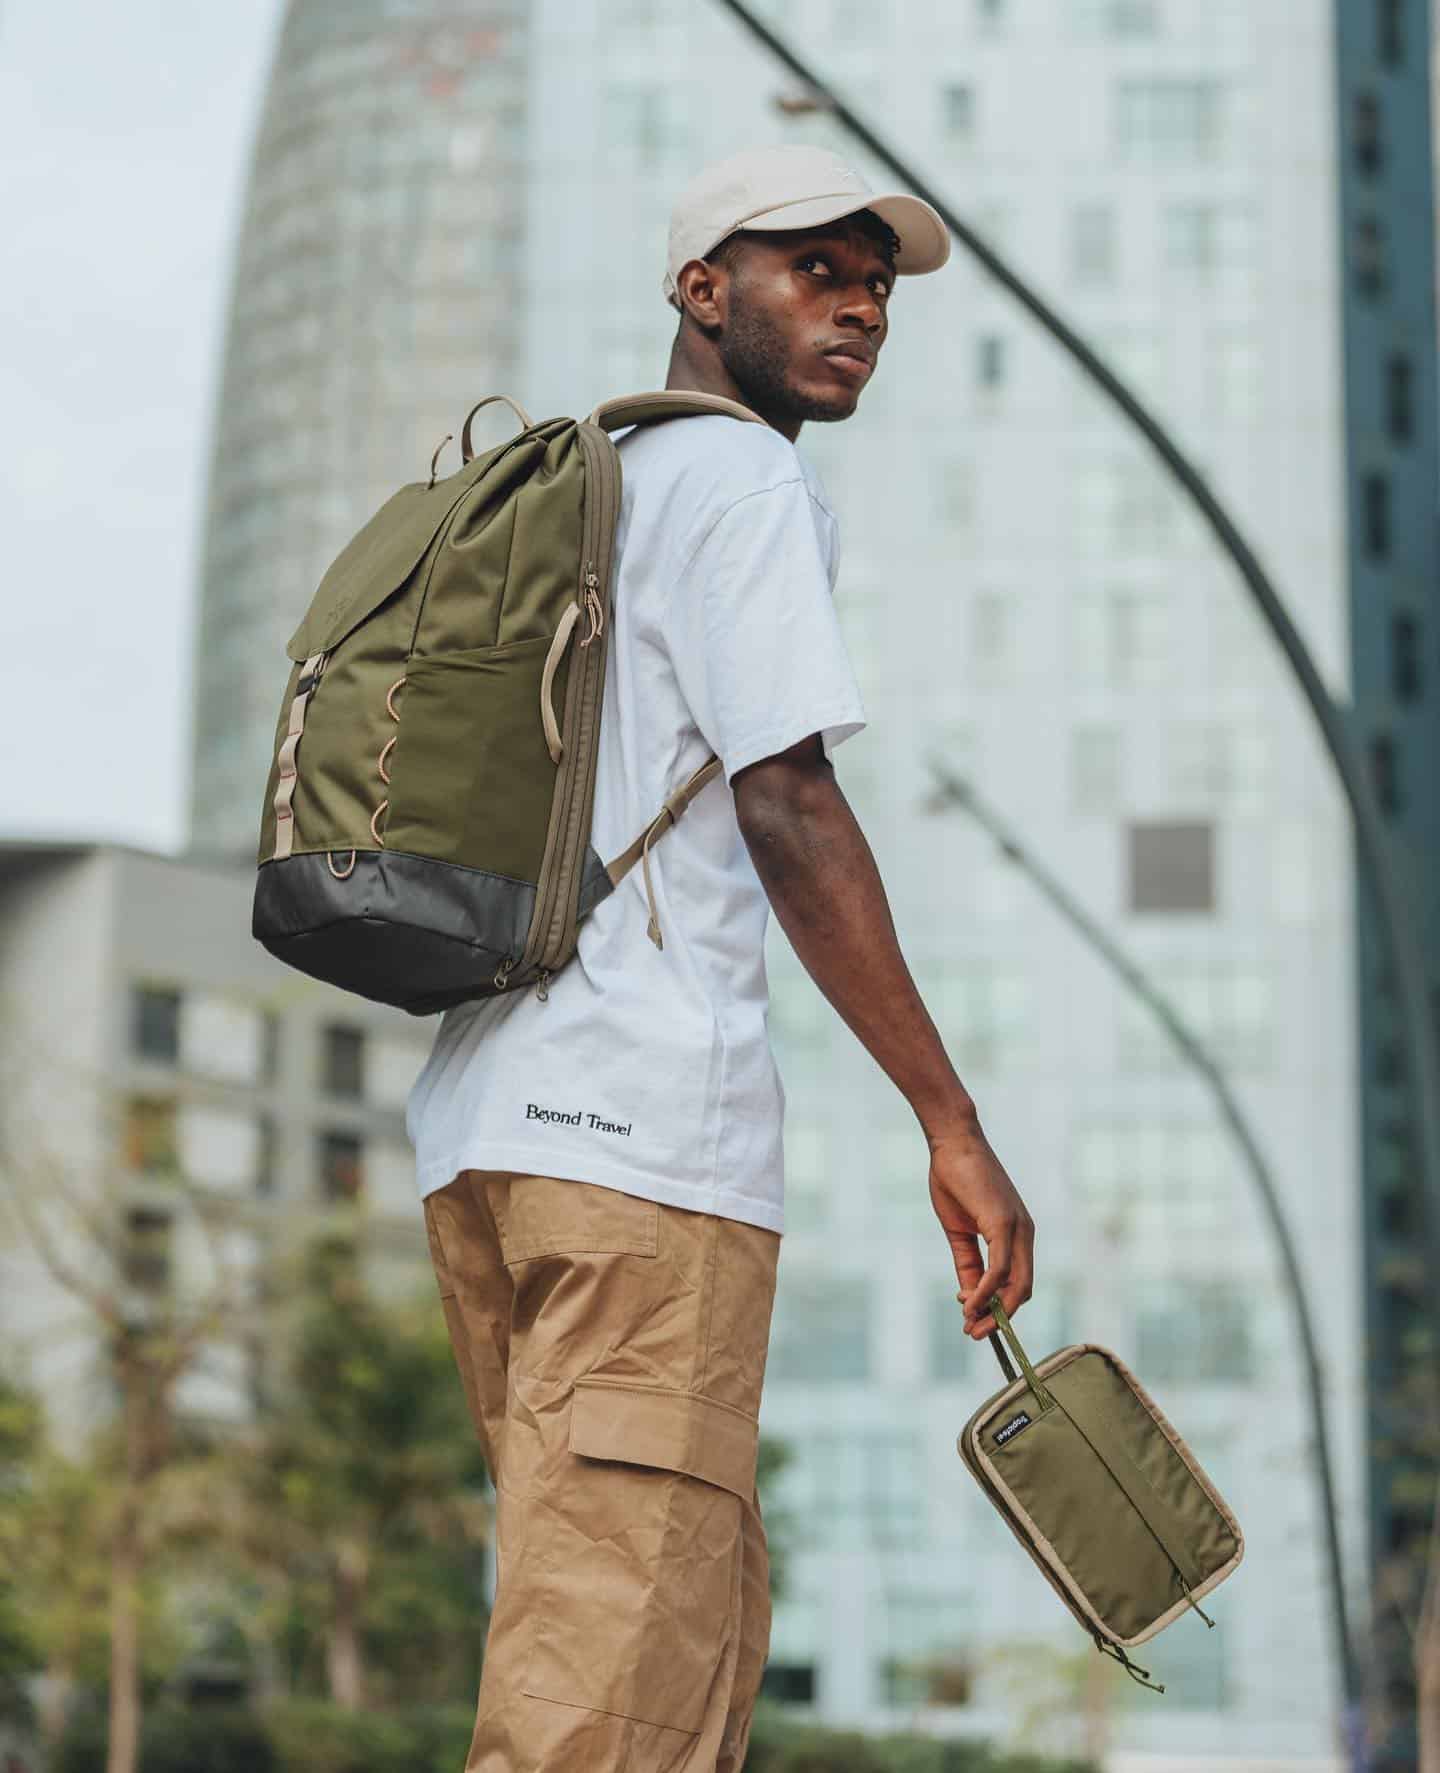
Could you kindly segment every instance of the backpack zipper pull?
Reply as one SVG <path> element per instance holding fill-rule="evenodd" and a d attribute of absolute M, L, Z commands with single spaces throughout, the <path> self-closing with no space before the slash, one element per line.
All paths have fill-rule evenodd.
<path fill-rule="evenodd" d="M 548 1002 L 548 983 L 551 973 L 546 969 L 541 969 L 536 987 L 536 996 L 539 1001 Z"/>
<path fill-rule="evenodd" d="M 604 630 L 604 613 L 598 590 L 599 582 L 598 576 L 593 569 L 593 562 L 588 562 L 584 578 L 584 606 L 590 620 L 590 630 L 580 644 L 582 648 L 587 647 Z"/>
<path fill-rule="evenodd" d="M 498 968 L 493 981 L 497 991 L 503 991 L 507 986 L 509 974 L 517 963 L 514 957 L 506 957 Z"/>

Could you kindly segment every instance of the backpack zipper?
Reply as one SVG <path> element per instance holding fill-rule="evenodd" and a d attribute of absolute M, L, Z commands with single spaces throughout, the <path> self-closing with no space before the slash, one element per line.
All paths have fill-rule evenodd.
<path fill-rule="evenodd" d="M 563 871 L 558 860 L 571 847 L 570 834 L 576 814 L 577 785 L 592 781 L 596 761 L 594 743 L 582 749 L 578 739 L 587 698 L 603 696 L 604 646 L 584 653 L 578 681 L 573 680 L 574 732 L 567 731 L 557 793 L 560 805 L 546 893 L 535 914 L 530 937 L 519 963 L 522 969 L 552 955 L 563 930 L 562 886 L 567 890 L 574 884 L 575 871 Z M 604 633 L 604 608 L 601 587 L 609 571 L 619 489 L 618 454 L 603 432 L 597 442 L 584 423 L 577 425 L 577 435 L 587 471 L 584 523 L 584 562 L 577 599 L 590 615 L 591 630 L 582 646 Z M 545 1002 L 549 990 L 537 990 L 537 995 Z M 567 715 L 573 697 L 567 690 Z"/>

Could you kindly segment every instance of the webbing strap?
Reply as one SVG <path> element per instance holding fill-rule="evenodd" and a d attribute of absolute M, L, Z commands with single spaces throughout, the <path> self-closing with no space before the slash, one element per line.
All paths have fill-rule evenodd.
<path fill-rule="evenodd" d="M 1187 1543 L 1187 1528 L 1170 1503 L 1155 1490 L 1144 1473 L 1123 1449 L 1108 1422 L 1102 1406 L 1078 1388 L 1065 1386 L 1063 1373 L 1051 1378 L 1051 1395 L 1119 1485 L 1169 1558 L 1188 1592 L 1202 1580 Z"/>
<path fill-rule="evenodd" d="M 1054 1400 L 1037 1374 L 1017 1336 L 1000 1297 L 996 1293 L 989 1302 L 990 1312 L 1023 1374 L 1039 1409 L 1043 1412 L 1054 1407 Z M 1001 1342 L 992 1334 L 990 1340 L 1002 1367 L 1013 1382 L 1015 1375 L 1008 1367 Z"/>
<path fill-rule="evenodd" d="M 322 672 L 326 655 L 322 652 L 307 657 L 297 683 L 297 692 L 291 703 L 287 731 L 277 755 L 279 779 L 273 802 L 276 821 L 276 839 L 271 859 L 285 859 L 291 855 L 294 834 L 293 797 L 297 776 L 296 755 L 304 727 L 307 705 Z"/>
<path fill-rule="evenodd" d="M 684 785 L 665 801 L 661 811 L 643 833 L 605 868 L 612 885 L 618 885 L 638 860 L 643 864 L 647 902 L 650 916 L 647 931 L 657 948 L 663 948 L 649 867 L 649 850 L 652 843 L 675 823 L 698 794 L 722 769 L 721 759 L 713 755 Z"/>

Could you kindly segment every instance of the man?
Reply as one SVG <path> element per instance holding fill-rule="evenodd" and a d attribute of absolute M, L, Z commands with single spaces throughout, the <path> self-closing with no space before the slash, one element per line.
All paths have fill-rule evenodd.
<path fill-rule="evenodd" d="M 724 768 L 651 854 L 653 922 L 638 869 L 583 923 L 576 957 L 549 988 L 450 1011 L 409 1104 L 431 1245 L 455 1350 L 497 1489 L 498 1578 L 468 1773 L 740 1773 L 769 1638 L 768 1563 L 754 1480 L 758 1415 L 782 1227 L 781 1088 L 768 1044 L 763 940 L 770 906 L 817 985 L 912 1105 L 929 1146 L 929 1193 L 951 1249 L 972 1338 L 992 1330 L 991 1295 L 1015 1310 L 1031 1294 L 1033 1225 L 984 1134 L 904 963 L 874 859 L 834 776 L 829 751 L 866 722 L 833 607 L 836 522 L 795 441 L 804 422 L 850 418 L 886 342 L 895 277 L 938 270 L 950 247 L 938 215 L 912 196 L 877 196 L 832 153 L 791 146 L 741 153 L 700 175 L 676 203 L 664 290 L 680 315 L 666 386 L 728 396 L 765 422 L 710 415 L 633 428 L 619 437 L 624 483 L 593 829 L 599 853 L 617 853 L 713 749 Z"/>

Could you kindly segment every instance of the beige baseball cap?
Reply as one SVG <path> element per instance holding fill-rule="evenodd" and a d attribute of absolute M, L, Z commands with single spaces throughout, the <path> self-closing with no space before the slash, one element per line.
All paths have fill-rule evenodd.
<path fill-rule="evenodd" d="M 897 275 L 922 274 L 938 270 L 950 256 L 950 233 L 937 211 L 923 200 L 904 193 L 874 193 L 861 175 L 831 150 L 808 145 L 786 144 L 742 151 L 704 169 L 681 191 L 671 215 L 664 293 L 671 306 L 680 309 L 675 277 L 686 262 L 701 258 L 736 230 L 801 230 L 820 227 L 866 208 L 880 216 L 902 240 L 895 262 Z"/>

